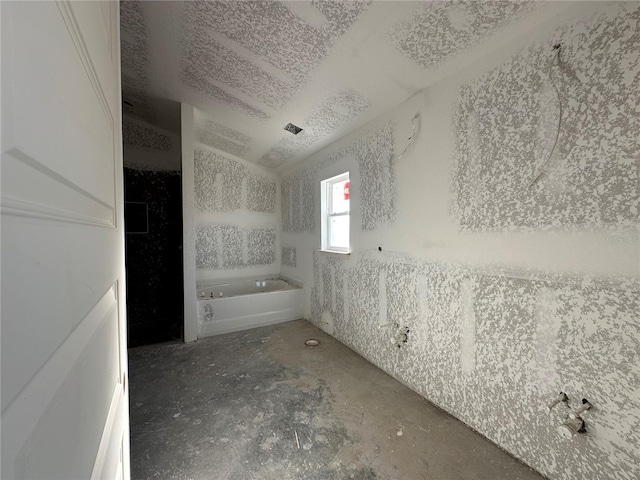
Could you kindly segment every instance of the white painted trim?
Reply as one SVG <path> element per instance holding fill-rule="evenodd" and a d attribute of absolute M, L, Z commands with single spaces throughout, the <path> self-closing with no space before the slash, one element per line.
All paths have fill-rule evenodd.
<path fill-rule="evenodd" d="M 29 187 L 12 193 L 7 192 L 7 185 L 3 185 L 1 200 L 2 204 L 2 212 L 10 215 L 25 216 L 107 227 L 115 227 L 115 208 L 35 159 L 16 148 L 3 152 L 2 158 L 4 174 L 10 168 L 14 179 L 19 178 Z M 45 205 L 38 201 L 39 193 L 43 188 L 43 182 L 56 191 L 68 201 L 62 203 L 69 206 L 68 199 L 73 198 L 77 211 L 70 210 L 59 205 Z M 84 212 L 80 211 L 81 206 L 86 208 Z"/>
<path fill-rule="evenodd" d="M 113 442 L 116 419 L 120 417 L 118 413 L 120 406 L 121 399 L 124 397 L 123 392 L 123 386 L 121 383 L 117 383 L 115 387 L 106 421 L 91 475 L 91 479 L 94 480 L 102 479 L 106 460 L 109 449 Z"/>
<path fill-rule="evenodd" d="M 121 137 L 122 121 L 118 112 L 118 129 L 116 126 L 113 113 L 101 84 L 100 77 L 96 70 L 81 30 L 73 11 L 73 2 L 66 0 L 56 0 L 57 6 L 64 21 L 68 31 L 100 106 L 111 129 L 114 146 L 113 157 L 115 166 L 122 162 L 122 146 Z M 117 43 L 113 41 L 113 30 L 108 31 L 110 56 L 113 60 L 113 44 L 115 43 L 119 46 L 119 21 Z M 118 50 L 118 62 L 114 65 L 117 71 L 118 85 L 118 100 L 121 100 L 120 76 L 119 47 Z M 116 190 L 115 183 L 117 183 L 118 173 L 114 171 L 113 205 L 117 205 Z M 113 226 L 117 226 L 117 220 L 114 213 Z M 116 18 L 119 20 L 119 9 L 116 9 Z"/>
<path fill-rule="evenodd" d="M 320 192 L 321 196 L 321 251 L 336 253 L 350 253 L 350 247 L 329 246 L 330 230 L 330 222 L 332 217 L 345 216 L 349 217 L 349 241 L 351 244 L 351 207 L 348 212 L 334 213 L 330 213 L 332 210 L 332 201 L 331 190 L 334 184 L 341 182 L 350 180 L 350 172 L 347 171 L 340 174 L 321 180 Z"/>
<path fill-rule="evenodd" d="M 2 428 L 12 432 L 11 442 L 4 441 L 2 447 L 2 455 L 3 475 L 10 477 L 19 470 L 31 443 L 38 432 L 38 423 L 48 409 L 64 391 L 66 385 L 73 373 L 74 368 L 88 344 L 104 323 L 117 308 L 115 284 L 113 284 L 86 316 L 61 344 L 42 367 L 16 396 L 2 413 Z"/>
<path fill-rule="evenodd" d="M 102 222 L 93 217 L 80 214 L 64 209 L 59 209 L 44 205 L 34 202 L 30 202 L 15 198 L 10 195 L 3 195 L 1 200 L 2 204 L 2 213 L 8 215 L 30 217 L 45 219 L 50 220 L 64 221 L 89 225 L 100 226 L 113 227 L 113 222 L 106 220 Z"/>
<path fill-rule="evenodd" d="M 109 103 L 103 90 L 97 73 L 92 61 L 87 47 L 78 24 L 72 10 L 72 2 L 65 0 L 57 0 L 56 3 L 70 35 L 91 84 L 94 90 L 100 106 L 104 114 L 107 121 L 111 127 L 112 131 L 114 130 L 114 119 L 110 108 Z"/>
<path fill-rule="evenodd" d="M 351 251 L 347 252 L 328 250 L 318 249 L 318 253 L 331 257 L 343 258 L 348 257 L 351 255 Z"/>
<path fill-rule="evenodd" d="M 198 334 L 196 287 L 195 208 L 194 170 L 194 110 L 192 106 L 182 103 L 181 108 L 182 172 L 182 196 L 183 218 L 183 268 L 184 290 L 184 342 L 196 341 Z"/>

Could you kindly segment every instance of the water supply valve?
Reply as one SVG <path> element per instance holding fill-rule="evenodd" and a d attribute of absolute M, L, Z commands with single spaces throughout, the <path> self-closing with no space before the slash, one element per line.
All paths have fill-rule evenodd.
<path fill-rule="evenodd" d="M 573 419 L 569 418 L 561 425 L 557 427 L 557 430 L 560 435 L 567 439 L 571 439 L 577 434 L 586 432 L 585 426 L 585 422 L 581 418 L 577 418 Z"/>
<path fill-rule="evenodd" d="M 392 333 L 391 340 L 392 345 L 398 348 L 400 348 L 407 343 L 408 339 L 408 334 L 411 330 L 406 326 L 401 328 L 397 322 L 394 326 L 395 331 Z"/>
<path fill-rule="evenodd" d="M 592 408 L 592 406 L 586 398 L 583 398 L 581 407 L 570 413 L 565 421 L 561 425 L 557 427 L 557 431 L 564 437 L 571 440 L 577 433 L 587 433 L 585 421 L 582 417 L 583 413 Z"/>

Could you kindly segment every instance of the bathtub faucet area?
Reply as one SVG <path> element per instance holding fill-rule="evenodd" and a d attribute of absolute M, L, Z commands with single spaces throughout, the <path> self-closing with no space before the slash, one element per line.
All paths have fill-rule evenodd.
<path fill-rule="evenodd" d="M 197 287 L 198 317 L 198 338 L 232 332 L 299 319 L 303 317 L 303 292 L 302 285 L 281 279 L 276 276 L 265 278 L 249 278 L 203 283 Z"/>

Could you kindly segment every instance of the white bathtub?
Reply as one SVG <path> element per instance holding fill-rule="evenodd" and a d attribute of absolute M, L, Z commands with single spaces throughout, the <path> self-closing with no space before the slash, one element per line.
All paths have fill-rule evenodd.
<path fill-rule="evenodd" d="M 198 337 L 203 337 L 233 332 L 303 318 L 303 289 L 280 279 L 240 279 L 236 280 L 197 286 L 198 310 Z"/>

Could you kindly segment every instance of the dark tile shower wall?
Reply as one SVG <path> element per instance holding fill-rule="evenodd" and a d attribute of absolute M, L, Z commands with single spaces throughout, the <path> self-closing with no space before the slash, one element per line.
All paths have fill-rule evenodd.
<path fill-rule="evenodd" d="M 148 214 L 148 233 L 126 233 L 127 302 L 128 336 L 129 347 L 162 342 L 182 338 L 183 318 L 182 228 L 181 185 L 181 175 L 177 170 L 152 171 L 124 168 L 125 202 L 143 202 L 147 204 Z"/>

